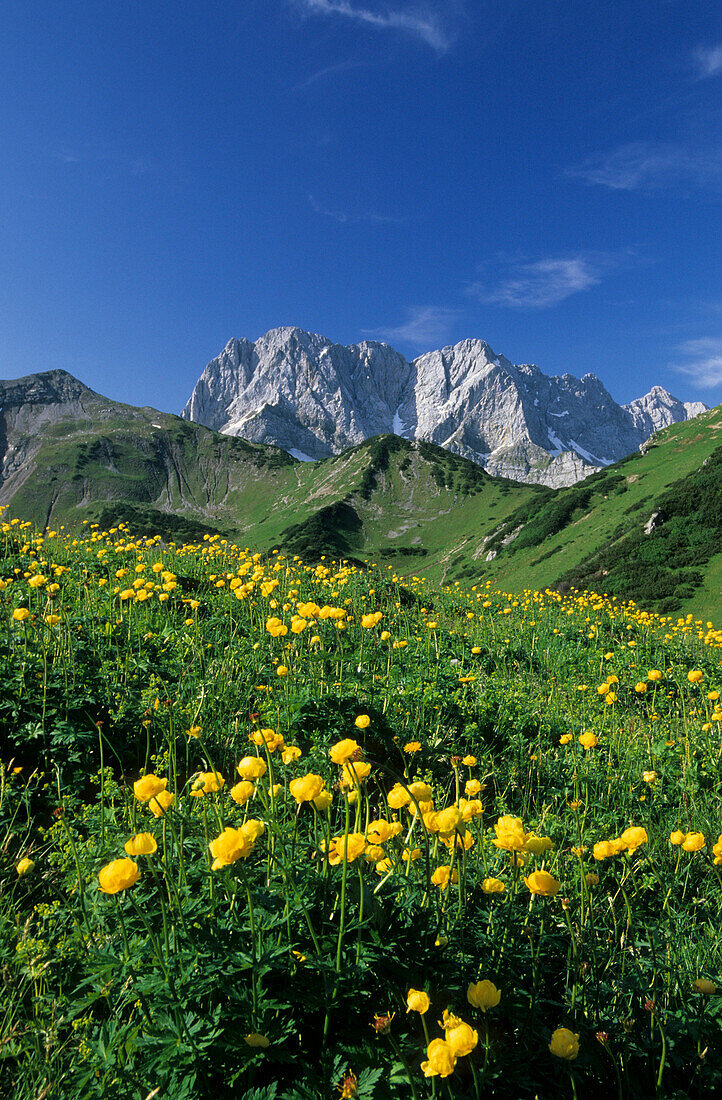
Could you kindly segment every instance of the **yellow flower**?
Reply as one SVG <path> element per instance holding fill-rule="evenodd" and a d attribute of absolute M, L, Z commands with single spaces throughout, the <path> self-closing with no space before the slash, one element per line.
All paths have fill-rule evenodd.
<path fill-rule="evenodd" d="M 404 787 L 397 783 L 389 792 L 387 798 L 388 805 L 393 809 L 399 809 L 409 804 L 411 800 L 409 793 Z"/>
<path fill-rule="evenodd" d="M 468 780 L 465 785 L 464 790 L 467 797 L 472 798 L 481 792 L 481 784 L 479 780 Z"/>
<path fill-rule="evenodd" d="M 550 1052 L 557 1057 L 563 1059 L 570 1061 L 575 1059 L 578 1055 L 579 1051 L 579 1035 L 566 1028 L 558 1028 L 553 1032 L 549 1046 Z"/>
<path fill-rule="evenodd" d="M 157 842 L 151 833 L 147 833 L 134 834 L 124 846 L 126 852 L 129 856 L 148 855 L 153 854 L 157 849 Z"/>
<path fill-rule="evenodd" d="M 472 1029 L 470 1025 L 464 1022 L 460 1022 L 454 1027 L 446 1030 L 445 1034 L 446 1040 L 452 1051 L 455 1057 L 463 1057 L 471 1053 L 478 1043 L 478 1034 L 476 1030 Z"/>
<path fill-rule="evenodd" d="M 16 871 L 19 877 L 31 872 L 35 865 L 33 860 L 27 857 L 25 857 L 20 860 L 16 866 Z"/>
<path fill-rule="evenodd" d="M 355 787 L 360 783 L 367 779 L 371 770 L 371 764 L 361 761 L 351 761 L 346 762 L 343 766 L 342 775 L 340 783 L 342 789 L 350 789 Z"/>
<path fill-rule="evenodd" d="M 408 754 L 412 754 L 421 751 L 421 744 L 418 742 L 410 742 L 404 745 L 404 752 Z"/>
<path fill-rule="evenodd" d="M 232 787 L 229 792 L 232 799 L 237 805 L 243 805 L 253 796 L 255 789 L 255 783 L 245 780 L 243 780 Z"/>
<path fill-rule="evenodd" d="M 237 766 L 237 772 L 242 779 L 249 781 L 258 779 L 265 775 L 267 771 L 267 764 L 262 758 L 255 756 L 247 756 L 242 759 Z"/>
<path fill-rule="evenodd" d="M 525 848 L 533 855 L 538 856 L 553 848 L 553 844 L 550 838 L 546 837 L 540 837 L 527 835 Z"/>
<path fill-rule="evenodd" d="M 230 865 L 243 857 L 249 856 L 252 850 L 252 843 L 246 835 L 239 829 L 228 827 L 209 844 L 209 849 L 214 859 L 211 869 L 216 870 Z"/>
<path fill-rule="evenodd" d="M 354 724 L 357 728 L 362 730 L 367 728 L 370 724 L 371 720 L 367 714 L 360 714 L 355 718 Z"/>
<path fill-rule="evenodd" d="M 641 827 L 630 827 L 624 831 L 619 839 L 632 855 L 636 849 L 643 844 L 647 843 L 648 837 L 645 829 Z"/>
<path fill-rule="evenodd" d="M 642 778 L 645 783 L 653 783 L 657 779 L 657 775 L 656 771 L 652 770 L 643 771 Z"/>
<path fill-rule="evenodd" d="M 245 1043 L 250 1047 L 255 1048 L 267 1048 L 270 1044 L 269 1038 L 259 1033 L 252 1032 L 247 1035 L 244 1038 Z"/>
<path fill-rule="evenodd" d="M 280 677 L 284 677 L 288 675 L 288 668 L 283 665 L 278 665 L 276 668 L 276 674 Z"/>
<path fill-rule="evenodd" d="M 498 848 L 509 851 L 520 851 L 525 848 L 526 836 L 521 818 L 506 816 L 500 817 L 494 827 L 497 837 L 493 842 Z"/>
<path fill-rule="evenodd" d="M 463 765 L 471 767 L 475 766 L 477 762 L 477 758 L 472 755 L 467 755 L 463 757 L 462 762 Z"/>
<path fill-rule="evenodd" d="M 203 797 L 205 794 L 216 793 L 225 785 L 225 779 L 218 772 L 210 771 L 212 772 L 199 773 L 194 779 L 190 793 L 195 797 Z"/>
<path fill-rule="evenodd" d="M 158 794 L 151 797 L 148 803 L 148 807 L 151 812 L 156 818 L 160 818 L 173 804 L 175 800 L 175 794 L 166 790 L 160 790 Z"/>
<path fill-rule="evenodd" d="M 289 790 L 299 806 L 302 802 L 312 801 L 318 797 L 323 789 L 325 784 L 324 778 L 311 772 L 305 776 L 296 778 L 289 783 Z"/>
<path fill-rule="evenodd" d="M 670 841 L 672 845 L 676 846 L 680 846 L 684 842 L 686 834 L 679 830 L 674 830 L 670 835 Z"/>
<path fill-rule="evenodd" d="M 98 876 L 100 891 L 109 894 L 115 894 L 135 884 L 140 876 L 139 868 L 133 860 L 126 858 L 113 861 L 101 869 Z"/>
<path fill-rule="evenodd" d="M 484 893 L 489 894 L 501 894 L 505 892 L 505 884 L 500 879 L 492 877 L 483 879 L 481 886 Z"/>
<path fill-rule="evenodd" d="M 470 1004 L 485 1013 L 489 1008 L 495 1007 L 500 1003 L 501 991 L 490 981 L 486 979 L 469 985 L 467 991 L 467 999 Z"/>
<path fill-rule="evenodd" d="M 301 749 L 297 746 L 288 746 L 282 750 L 282 759 L 284 764 L 288 764 L 294 762 L 300 758 L 301 754 Z"/>
<path fill-rule="evenodd" d="M 705 845 L 705 836 L 700 832 L 693 832 L 687 834 L 681 846 L 684 851 L 693 852 L 701 850 Z"/>
<path fill-rule="evenodd" d="M 702 978 L 697 978 L 693 984 L 694 991 L 707 996 L 712 995 L 717 992 L 717 984 L 710 980 Z"/>
<path fill-rule="evenodd" d="M 587 731 L 578 738 L 579 742 L 584 748 L 585 750 L 589 750 L 595 747 L 598 743 L 598 739 L 594 733 L 590 731 Z"/>
<path fill-rule="evenodd" d="M 333 796 L 331 792 L 327 790 L 322 790 L 313 800 L 315 806 L 317 810 L 324 811 L 332 804 Z"/>
<path fill-rule="evenodd" d="M 245 821 L 240 830 L 252 845 L 265 833 L 265 823 L 257 819 L 250 818 Z"/>
<path fill-rule="evenodd" d="M 376 612 L 362 615 L 361 624 L 362 628 L 368 629 L 374 627 L 383 618 L 383 614 L 380 612 Z"/>
<path fill-rule="evenodd" d="M 333 763 L 341 765 L 353 757 L 356 753 L 360 752 L 360 746 L 354 739 L 343 739 L 335 744 L 329 751 L 329 755 Z"/>
<path fill-rule="evenodd" d="M 442 890 L 447 889 L 450 880 L 454 884 L 458 883 L 458 873 L 455 868 L 452 873 L 450 865 L 442 865 L 435 870 L 431 877 L 431 882 Z"/>
<path fill-rule="evenodd" d="M 443 1077 L 450 1076 L 454 1070 L 456 1058 L 452 1049 L 446 1041 L 441 1039 L 433 1039 L 427 1049 L 427 1060 L 421 1063 L 421 1069 L 426 1077 L 438 1076 Z"/>
<path fill-rule="evenodd" d="M 134 794 L 136 799 L 142 802 L 147 802 L 152 798 L 156 796 L 167 787 L 168 779 L 159 777 L 152 773 L 148 773 L 134 783 Z"/>
<path fill-rule="evenodd" d="M 646 693 L 647 689 L 647 685 L 644 681 L 636 682 L 634 689 L 636 693 L 641 694 Z"/>
<path fill-rule="evenodd" d="M 659 670 L 653 669 L 647 672 L 647 679 L 652 682 L 657 682 L 661 680 L 664 674 Z"/>
<path fill-rule="evenodd" d="M 378 819 L 369 824 L 366 831 L 367 840 L 373 844 L 384 844 L 390 839 L 397 835 L 403 830 L 400 822 L 391 823 L 384 819 Z"/>
<path fill-rule="evenodd" d="M 530 874 L 525 880 L 528 889 L 534 894 L 544 896 L 554 896 L 560 888 L 560 884 L 554 877 L 544 870 L 538 870 Z"/>
<path fill-rule="evenodd" d="M 27 608 L 15 608 L 12 613 L 12 618 L 13 620 L 22 622 L 28 619 L 30 613 Z"/>
<path fill-rule="evenodd" d="M 347 862 L 353 862 L 363 853 L 366 847 L 366 839 L 363 833 L 352 833 L 347 835 L 332 839 L 328 849 L 328 861 L 331 866 L 336 866 L 343 863 L 345 847 Z"/>
<path fill-rule="evenodd" d="M 568 733 L 569 734 L 564 734 L 560 737 L 559 742 L 560 745 L 565 745 L 570 743 L 573 739 L 573 735 Z"/>
<path fill-rule="evenodd" d="M 687 673 L 687 678 L 690 683 L 695 684 L 700 683 L 703 679 L 704 673 L 700 670 L 692 670 Z"/>
<path fill-rule="evenodd" d="M 407 999 L 407 1012 L 414 1011 L 423 1015 L 427 1012 L 430 1006 L 430 999 L 427 993 L 422 991 L 416 990 L 412 988 L 408 990 Z"/>
<path fill-rule="evenodd" d="M 452 835 L 462 822 L 462 815 L 457 807 L 452 806 L 438 812 L 435 816 L 435 828 L 431 831 L 438 831 L 442 837 Z"/>

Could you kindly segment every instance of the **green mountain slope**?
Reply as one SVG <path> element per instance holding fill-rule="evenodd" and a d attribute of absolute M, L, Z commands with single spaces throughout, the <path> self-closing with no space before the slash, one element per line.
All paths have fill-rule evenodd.
<path fill-rule="evenodd" d="M 552 490 L 490 477 L 479 467 L 434 445 L 407 441 L 391 435 L 373 438 L 341 455 L 315 463 L 300 463 L 281 450 L 222 435 L 171 415 L 110 402 L 59 370 L 0 384 L 0 503 L 10 503 L 13 513 L 45 527 L 95 522 L 106 528 L 125 520 L 139 534 L 157 533 L 173 541 L 196 541 L 215 533 L 265 552 L 277 546 L 308 559 L 327 556 L 386 563 L 401 574 L 423 574 L 443 583 L 486 583 L 512 591 L 550 587 L 594 588 L 663 612 L 686 611 L 722 619 L 722 544 L 719 519 L 722 500 L 722 408 L 657 433 L 644 450 L 567 489 Z M 658 512 L 648 534 L 644 528 Z"/>

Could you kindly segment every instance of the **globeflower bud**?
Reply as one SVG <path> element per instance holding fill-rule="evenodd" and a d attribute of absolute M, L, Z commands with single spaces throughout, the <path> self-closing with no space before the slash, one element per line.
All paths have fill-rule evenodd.
<path fill-rule="evenodd" d="M 490 1007 L 495 1007 L 500 1003 L 501 992 L 490 980 L 484 980 L 469 985 L 467 991 L 467 999 L 470 1004 L 485 1013 Z"/>
<path fill-rule="evenodd" d="M 566 1028 L 558 1028 L 553 1033 L 549 1045 L 550 1052 L 557 1057 L 563 1059 L 570 1061 L 575 1059 L 578 1055 L 579 1051 L 579 1035 Z"/>

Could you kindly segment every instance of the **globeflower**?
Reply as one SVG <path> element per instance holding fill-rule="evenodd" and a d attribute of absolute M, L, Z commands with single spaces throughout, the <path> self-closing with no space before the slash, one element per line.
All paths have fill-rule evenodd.
<path fill-rule="evenodd" d="M 435 870 L 431 877 L 431 883 L 437 886 L 442 890 L 447 888 L 450 881 L 455 884 L 458 883 L 458 873 L 455 868 L 452 873 L 450 865 L 442 865 Z"/>
<path fill-rule="evenodd" d="M 107 894 L 115 894 L 135 884 L 140 876 L 139 868 L 133 860 L 127 858 L 115 860 L 101 869 L 98 876 L 100 890 Z"/>
<path fill-rule="evenodd" d="M 360 714 L 355 718 L 354 724 L 357 728 L 362 730 L 367 728 L 370 724 L 371 720 L 368 714 Z"/>
<path fill-rule="evenodd" d="M 249 781 L 258 779 L 265 775 L 267 771 L 267 764 L 262 758 L 255 756 L 247 756 L 242 759 L 237 766 L 237 772 L 242 779 Z"/>
<path fill-rule="evenodd" d="M 679 830 L 674 830 L 670 835 L 670 841 L 672 845 L 677 846 L 681 846 L 685 839 L 686 834 Z"/>
<path fill-rule="evenodd" d="M 569 1061 L 573 1060 L 578 1056 L 579 1050 L 579 1035 L 566 1028 L 558 1028 L 553 1033 L 549 1045 L 550 1052 L 557 1057 Z"/>
<path fill-rule="evenodd" d="M 124 846 L 126 852 L 129 856 L 148 855 L 153 854 L 157 849 L 157 843 L 152 834 L 146 832 L 134 835 L 128 840 Z"/>
<path fill-rule="evenodd" d="M 640 846 L 648 842 L 648 837 L 645 829 L 641 827 L 630 827 L 624 831 L 619 839 L 631 854 Z"/>
<path fill-rule="evenodd" d="M 481 886 L 484 893 L 491 894 L 500 894 L 505 892 L 505 884 L 500 879 L 492 877 L 483 879 Z"/>
<path fill-rule="evenodd" d="M 598 743 L 598 739 L 594 733 L 590 731 L 587 731 L 578 738 L 579 742 L 584 748 L 586 750 L 596 747 Z"/>
<path fill-rule="evenodd" d="M 520 851 L 524 849 L 526 842 L 526 835 L 520 818 L 509 816 L 501 816 L 494 827 L 497 837 L 493 842 L 498 848 L 509 851 Z"/>
<path fill-rule="evenodd" d="M 489 1008 L 495 1007 L 500 1003 L 501 991 L 490 981 L 486 979 L 469 985 L 467 991 L 467 999 L 470 1004 L 485 1013 Z"/>
<path fill-rule="evenodd" d="M 164 789 L 158 792 L 158 794 L 150 798 L 148 804 L 148 808 L 155 817 L 159 818 L 172 806 L 175 801 L 175 794 Z"/>
<path fill-rule="evenodd" d="M 216 870 L 230 865 L 242 857 L 247 857 L 252 852 L 252 843 L 241 830 L 228 827 L 209 844 L 209 849 L 214 859 L 211 869 Z"/>
<path fill-rule="evenodd" d="M 690 683 L 695 684 L 700 683 L 703 679 L 704 673 L 700 670 L 692 670 L 687 673 L 687 678 Z"/>
<path fill-rule="evenodd" d="M 412 988 L 408 990 L 407 999 L 407 1012 L 414 1011 L 423 1015 L 427 1012 L 430 1006 L 430 999 L 427 993 L 422 991 L 416 990 Z"/>
<path fill-rule="evenodd" d="M 296 778 L 290 782 L 289 787 L 290 792 L 300 807 L 301 802 L 312 801 L 320 794 L 324 787 L 325 783 L 324 778 L 311 772 L 305 776 Z"/>
<path fill-rule="evenodd" d="M 190 793 L 193 797 L 200 797 L 210 793 L 217 793 L 225 784 L 225 779 L 218 772 L 212 771 L 211 772 L 199 773 L 194 779 Z"/>
<path fill-rule="evenodd" d="M 450 1076 L 454 1070 L 456 1057 L 451 1047 L 444 1039 L 433 1039 L 427 1049 L 427 1060 L 421 1063 L 421 1069 L 426 1077 L 438 1076 L 443 1077 Z"/>
<path fill-rule="evenodd" d="M 684 851 L 691 852 L 698 851 L 705 847 L 705 838 L 703 833 L 699 832 L 687 833 L 681 846 Z"/>
<path fill-rule="evenodd" d="M 717 992 L 717 984 L 710 980 L 702 978 L 697 978 L 693 984 L 694 991 L 707 996 L 712 995 Z"/>
<path fill-rule="evenodd" d="M 19 877 L 31 872 L 35 866 L 35 862 L 31 859 L 27 857 L 23 857 L 16 865 L 16 871 Z"/>
<path fill-rule="evenodd" d="M 560 883 L 550 874 L 543 870 L 538 870 L 530 874 L 525 880 L 528 889 L 534 894 L 544 896 L 554 896 L 560 888 Z"/>
<path fill-rule="evenodd" d="M 243 805 L 253 796 L 255 789 L 254 783 L 244 780 L 234 785 L 229 792 L 231 797 L 236 804 Z"/>
<path fill-rule="evenodd" d="M 168 779 L 159 777 L 152 773 L 148 773 L 134 783 L 134 794 L 136 799 L 142 802 L 147 802 L 152 798 L 156 796 L 167 787 Z"/>
<path fill-rule="evenodd" d="M 454 1027 L 446 1030 L 445 1034 L 446 1040 L 455 1057 L 463 1057 L 471 1053 L 478 1043 L 478 1032 L 465 1022 L 460 1022 Z"/>
<path fill-rule="evenodd" d="M 345 763 L 361 750 L 360 746 L 354 739 L 343 739 L 335 744 L 329 751 L 329 755 L 333 763 L 340 765 Z"/>

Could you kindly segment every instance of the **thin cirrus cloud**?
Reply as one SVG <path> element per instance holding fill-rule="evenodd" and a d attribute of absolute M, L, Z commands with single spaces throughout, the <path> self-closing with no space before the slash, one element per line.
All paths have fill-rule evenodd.
<path fill-rule="evenodd" d="M 589 257 L 578 255 L 507 264 L 505 274 L 495 284 L 478 279 L 467 287 L 467 293 L 485 303 L 520 309 L 543 309 L 555 306 L 574 294 L 590 289 L 601 281 L 602 264 Z"/>
<path fill-rule="evenodd" d="M 425 307 L 416 307 L 408 311 L 407 320 L 399 325 L 380 329 L 364 330 L 365 335 L 391 343 L 400 342 L 425 350 L 443 345 L 447 340 L 453 326 L 460 316 L 460 311 L 444 307 L 427 306 Z"/>
<path fill-rule="evenodd" d="M 635 142 L 622 145 L 604 154 L 593 156 L 566 171 L 569 176 L 614 190 L 650 190 L 685 183 L 703 187 L 719 187 L 722 182 L 722 150 L 719 146 L 708 148 L 694 148 L 671 143 Z"/>
<path fill-rule="evenodd" d="M 382 224 L 397 224 L 405 219 L 379 214 L 369 211 L 353 211 L 334 209 L 329 208 L 319 202 L 314 195 L 309 193 L 307 199 L 315 213 L 342 224 L 357 224 L 361 223 Z"/>
<path fill-rule="evenodd" d="M 695 51 L 693 59 L 699 79 L 705 79 L 722 74 L 722 44 L 710 47 L 700 47 Z"/>
<path fill-rule="evenodd" d="M 692 379 L 694 384 L 702 388 L 712 388 L 722 384 L 722 337 L 708 337 L 689 340 L 679 346 L 679 358 L 674 362 L 673 366 L 676 371 Z"/>
<path fill-rule="evenodd" d="M 443 5 L 437 2 L 435 6 L 414 4 L 401 7 L 387 7 L 382 12 L 353 4 L 348 0 L 296 0 L 296 6 L 308 14 L 346 18 L 360 24 L 380 30 L 398 31 L 419 39 L 439 54 L 445 54 L 450 48 L 456 38 L 452 16 L 457 8 L 457 3 Z"/>

